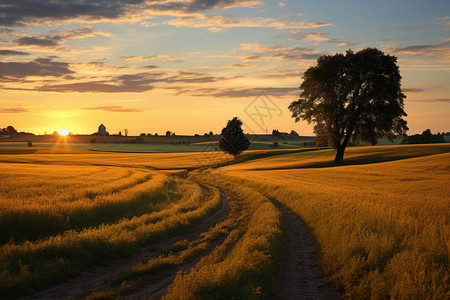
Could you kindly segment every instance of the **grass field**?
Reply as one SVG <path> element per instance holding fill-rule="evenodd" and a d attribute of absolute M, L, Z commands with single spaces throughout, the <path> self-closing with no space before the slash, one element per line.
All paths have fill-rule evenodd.
<path fill-rule="evenodd" d="M 270 298 L 275 297 L 279 264 L 285 250 L 284 220 L 273 201 L 279 201 L 305 222 L 317 243 L 319 261 L 325 272 L 325 279 L 334 286 L 342 297 L 350 299 L 444 299 L 449 296 L 450 201 L 450 144 L 355 147 L 346 150 L 345 165 L 335 166 L 333 151 L 287 146 L 276 149 L 268 148 L 261 141 L 262 148 L 249 151 L 236 161 L 215 151 L 176 153 L 133 153 L 111 152 L 116 150 L 138 152 L 135 147 L 148 145 L 129 145 L 127 149 L 100 148 L 93 151 L 79 147 L 52 147 L 48 145 L 30 148 L 12 144 L 0 146 L 0 298 L 7 299 L 30 295 L 40 298 L 58 296 L 92 299 L 115 299 L 122 296 L 173 299 L 191 299 Z M 90 271 L 91 280 L 84 279 L 83 271 Z M 204 147 L 198 144 L 177 147 Z"/>

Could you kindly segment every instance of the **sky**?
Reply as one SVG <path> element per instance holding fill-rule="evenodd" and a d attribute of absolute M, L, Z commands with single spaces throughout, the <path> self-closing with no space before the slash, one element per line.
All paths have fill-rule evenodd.
<path fill-rule="evenodd" d="M 128 129 L 130 135 L 164 133 L 169 130 L 179 135 L 212 132 L 219 133 L 229 119 L 237 116 L 243 120 L 245 131 L 249 133 L 269 133 L 274 129 L 287 132 L 294 130 L 301 135 L 313 135 L 312 125 L 302 121 L 295 123 L 287 107 L 293 101 L 297 100 L 303 72 L 315 64 L 319 56 L 374 47 L 397 57 L 402 77 L 402 89 L 406 95 L 405 106 L 410 134 L 419 133 L 428 128 L 435 132 L 450 131 L 450 1 L 380 0 L 376 1 L 324 0 L 308 1 L 215 0 L 0 0 L 0 129 L 12 124 L 17 130 L 42 134 L 65 128 L 76 134 L 95 133 L 100 123 L 105 124 L 110 135 Z"/>

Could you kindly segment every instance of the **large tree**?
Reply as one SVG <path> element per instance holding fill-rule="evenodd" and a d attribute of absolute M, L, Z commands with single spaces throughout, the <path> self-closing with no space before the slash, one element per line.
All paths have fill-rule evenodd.
<path fill-rule="evenodd" d="M 248 149 L 251 143 L 245 135 L 241 127 L 243 125 L 242 121 L 235 117 L 233 119 L 228 121 L 226 127 L 222 128 L 221 137 L 219 141 L 219 146 L 224 152 L 232 155 L 236 158 L 239 154 Z"/>
<path fill-rule="evenodd" d="M 343 161 L 345 149 L 351 139 L 356 143 L 363 141 L 369 142 L 375 145 L 378 139 L 385 137 L 392 141 L 398 135 L 405 135 L 408 129 L 407 122 L 402 118 L 407 115 L 404 110 L 404 98 L 406 98 L 401 89 L 401 78 L 395 56 L 387 55 L 375 48 L 368 48 L 355 53 L 349 50 L 345 54 L 325 55 L 318 58 L 317 65 L 309 68 L 303 75 L 303 81 L 300 87 L 300 99 L 291 103 L 289 107 L 296 122 L 303 120 L 314 123 L 314 131 L 319 141 L 325 141 L 331 147 L 336 149 L 335 162 L 339 163 Z"/>

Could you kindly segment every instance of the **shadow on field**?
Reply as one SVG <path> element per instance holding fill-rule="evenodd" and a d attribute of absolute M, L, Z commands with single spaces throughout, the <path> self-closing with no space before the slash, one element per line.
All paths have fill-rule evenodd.
<path fill-rule="evenodd" d="M 276 165 L 276 161 L 272 167 L 263 167 L 263 165 L 253 168 L 249 166 L 248 170 L 269 170 L 292 169 L 321 168 L 335 167 L 355 165 L 360 165 L 387 162 L 446 153 L 450 152 L 450 144 L 431 147 L 424 145 L 389 148 L 377 148 L 373 147 L 353 149 L 348 149 L 343 162 L 339 164 L 334 163 L 334 156 L 335 152 L 331 149 L 323 150 L 315 148 L 303 149 L 300 151 L 293 151 L 288 153 L 282 151 L 278 151 L 271 153 L 262 153 L 254 155 L 244 156 L 239 160 L 239 159 L 228 164 L 239 163 L 272 156 L 278 156 L 283 157 L 297 163 L 289 165 Z"/>
<path fill-rule="evenodd" d="M 213 169 L 231 165 L 247 162 L 254 160 L 260 159 L 289 154 L 293 154 L 306 152 L 310 152 L 319 150 L 319 148 L 304 148 L 300 149 L 292 150 L 288 149 L 278 150 L 274 150 L 252 153 L 245 153 L 241 155 L 236 159 L 229 161 L 224 162 L 210 165 L 206 165 L 199 168 L 197 167 L 191 168 L 187 168 L 189 171 L 201 169 L 206 169 L 211 168 Z"/>

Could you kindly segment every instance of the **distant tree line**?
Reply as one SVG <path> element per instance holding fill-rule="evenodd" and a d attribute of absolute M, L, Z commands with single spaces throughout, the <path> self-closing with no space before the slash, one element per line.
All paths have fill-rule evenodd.
<path fill-rule="evenodd" d="M 19 132 L 12 126 L 8 126 L 5 128 L 0 128 L 0 135 L 7 135 L 11 136 L 16 135 L 34 135 L 33 133 L 23 132 Z"/>
<path fill-rule="evenodd" d="M 436 143 L 444 143 L 445 141 L 444 137 L 440 133 L 436 134 L 432 134 L 430 129 L 426 129 L 426 130 L 421 133 L 423 134 L 417 134 L 405 137 L 402 142 L 402 144 L 417 144 Z"/>

